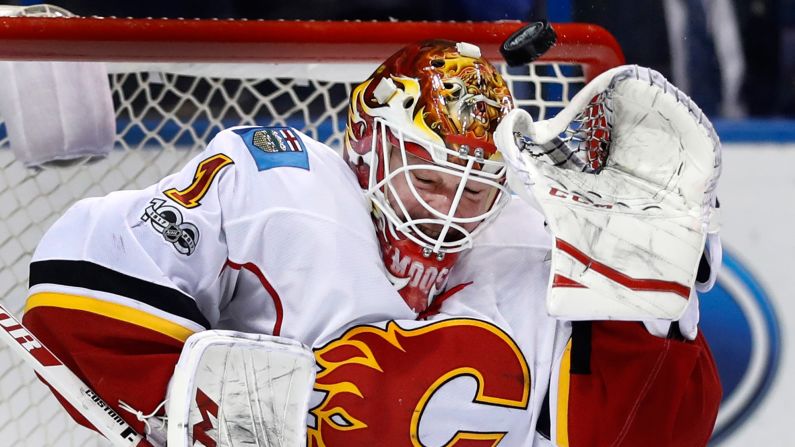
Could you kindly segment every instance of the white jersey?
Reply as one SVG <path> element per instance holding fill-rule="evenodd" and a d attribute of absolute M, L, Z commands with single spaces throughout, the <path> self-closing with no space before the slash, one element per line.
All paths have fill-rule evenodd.
<path fill-rule="evenodd" d="M 349 167 L 332 149 L 290 128 L 241 127 L 221 131 L 202 152 L 179 171 L 144 190 L 114 192 L 104 197 L 85 199 L 75 204 L 45 235 L 33 257 L 32 276 L 50 261 L 79 261 L 84 271 L 74 274 L 90 278 L 94 270 L 104 268 L 121 275 L 119 282 L 131 280 L 130 293 L 91 286 L 91 281 L 33 284 L 31 296 L 42 290 L 89 296 L 141 309 L 173 321 L 193 331 L 212 328 L 281 335 L 312 346 L 347 323 L 416 317 L 386 278 L 368 206 Z M 141 290 L 151 284 L 164 292 L 160 298 L 144 297 Z M 59 263 L 61 270 L 75 263 Z M 199 314 L 189 309 L 194 302 Z"/>

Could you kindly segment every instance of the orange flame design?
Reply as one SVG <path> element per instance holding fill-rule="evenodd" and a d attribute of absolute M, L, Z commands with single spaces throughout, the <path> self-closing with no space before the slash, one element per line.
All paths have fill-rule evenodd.
<path fill-rule="evenodd" d="M 530 381 L 528 366 L 518 347 L 508 335 L 489 323 L 468 319 L 455 319 L 436 322 L 414 329 L 405 329 L 390 321 L 385 329 L 368 326 L 356 327 L 314 353 L 322 371 L 317 374 L 315 389 L 325 393 L 323 401 L 310 411 L 316 418 L 316 427 L 309 430 L 309 445 L 319 447 L 356 446 L 361 445 L 421 446 L 418 431 L 424 408 L 435 391 L 454 378 L 468 375 L 476 380 L 478 389 L 473 402 L 517 408 L 526 408 L 529 399 Z M 460 431 L 445 445 L 458 447 L 497 446 L 505 433 L 469 433 Z"/>

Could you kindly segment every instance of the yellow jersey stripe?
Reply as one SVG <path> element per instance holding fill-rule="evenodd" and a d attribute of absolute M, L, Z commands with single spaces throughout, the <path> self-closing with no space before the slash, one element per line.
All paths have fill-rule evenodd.
<path fill-rule="evenodd" d="M 556 429 L 555 433 L 556 443 L 559 447 L 569 447 L 568 430 L 568 410 L 570 382 L 571 350 L 572 342 L 570 338 L 564 350 L 559 370 L 556 421 Z"/>
<path fill-rule="evenodd" d="M 78 310 L 100 315 L 146 328 L 165 335 L 182 342 L 186 340 L 194 331 L 174 322 L 128 306 L 85 296 L 50 292 L 42 292 L 31 295 L 28 299 L 25 306 L 24 313 L 38 307 L 51 307 Z"/>

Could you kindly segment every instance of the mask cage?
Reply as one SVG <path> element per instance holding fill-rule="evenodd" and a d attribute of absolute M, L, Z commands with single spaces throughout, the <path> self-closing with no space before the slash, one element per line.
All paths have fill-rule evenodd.
<path fill-rule="evenodd" d="M 506 169 L 503 162 L 458 151 L 414 137 L 409 137 L 401 130 L 377 117 L 374 121 L 372 155 L 368 196 L 390 224 L 390 231 L 395 231 L 423 247 L 425 255 L 460 252 L 471 246 L 473 237 L 484 228 L 486 223 L 494 218 L 507 203 L 510 193 L 504 184 Z M 413 170 L 428 170 L 456 176 L 458 183 L 448 211 L 437 210 L 425 200 L 415 186 L 410 175 Z M 455 216 L 467 185 L 471 180 L 496 190 L 493 200 L 487 197 L 483 200 L 492 200 L 492 204 L 485 212 L 469 217 Z M 399 195 L 391 180 L 403 176 L 414 199 L 429 213 L 431 217 L 412 218 L 403 199 Z M 406 143 L 421 146 L 436 161 L 420 164 L 408 164 Z M 390 165 L 391 148 L 400 149 L 402 165 L 393 169 Z M 470 231 L 463 226 L 472 223 L 480 223 L 474 230 Z M 461 236 L 450 240 L 446 240 L 452 230 Z M 438 234 L 429 234 L 427 228 L 439 228 Z M 394 146 L 390 141 L 390 132 L 398 144 Z M 391 205 L 388 196 L 392 197 L 397 209 Z M 379 172 L 383 172 L 382 179 L 378 180 Z M 461 165 L 449 160 L 461 161 Z"/>

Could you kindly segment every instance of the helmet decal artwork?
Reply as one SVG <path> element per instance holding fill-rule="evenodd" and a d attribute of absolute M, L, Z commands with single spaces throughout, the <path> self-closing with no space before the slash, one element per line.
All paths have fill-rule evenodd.
<path fill-rule="evenodd" d="M 365 81 L 353 89 L 349 106 L 344 155 L 373 206 L 373 216 L 389 277 L 412 309 L 418 312 L 425 310 L 435 295 L 444 289 L 447 274 L 461 251 L 471 246 L 473 236 L 497 215 L 510 196 L 505 186 L 505 167 L 492 137 L 501 118 L 513 108 L 513 101 L 507 85 L 494 66 L 480 56 L 480 49 L 474 45 L 443 40 L 430 40 L 406 46 L 390 57 Z M 446 189 L 437 191 L 437 184 L 442 184 Z"/>

